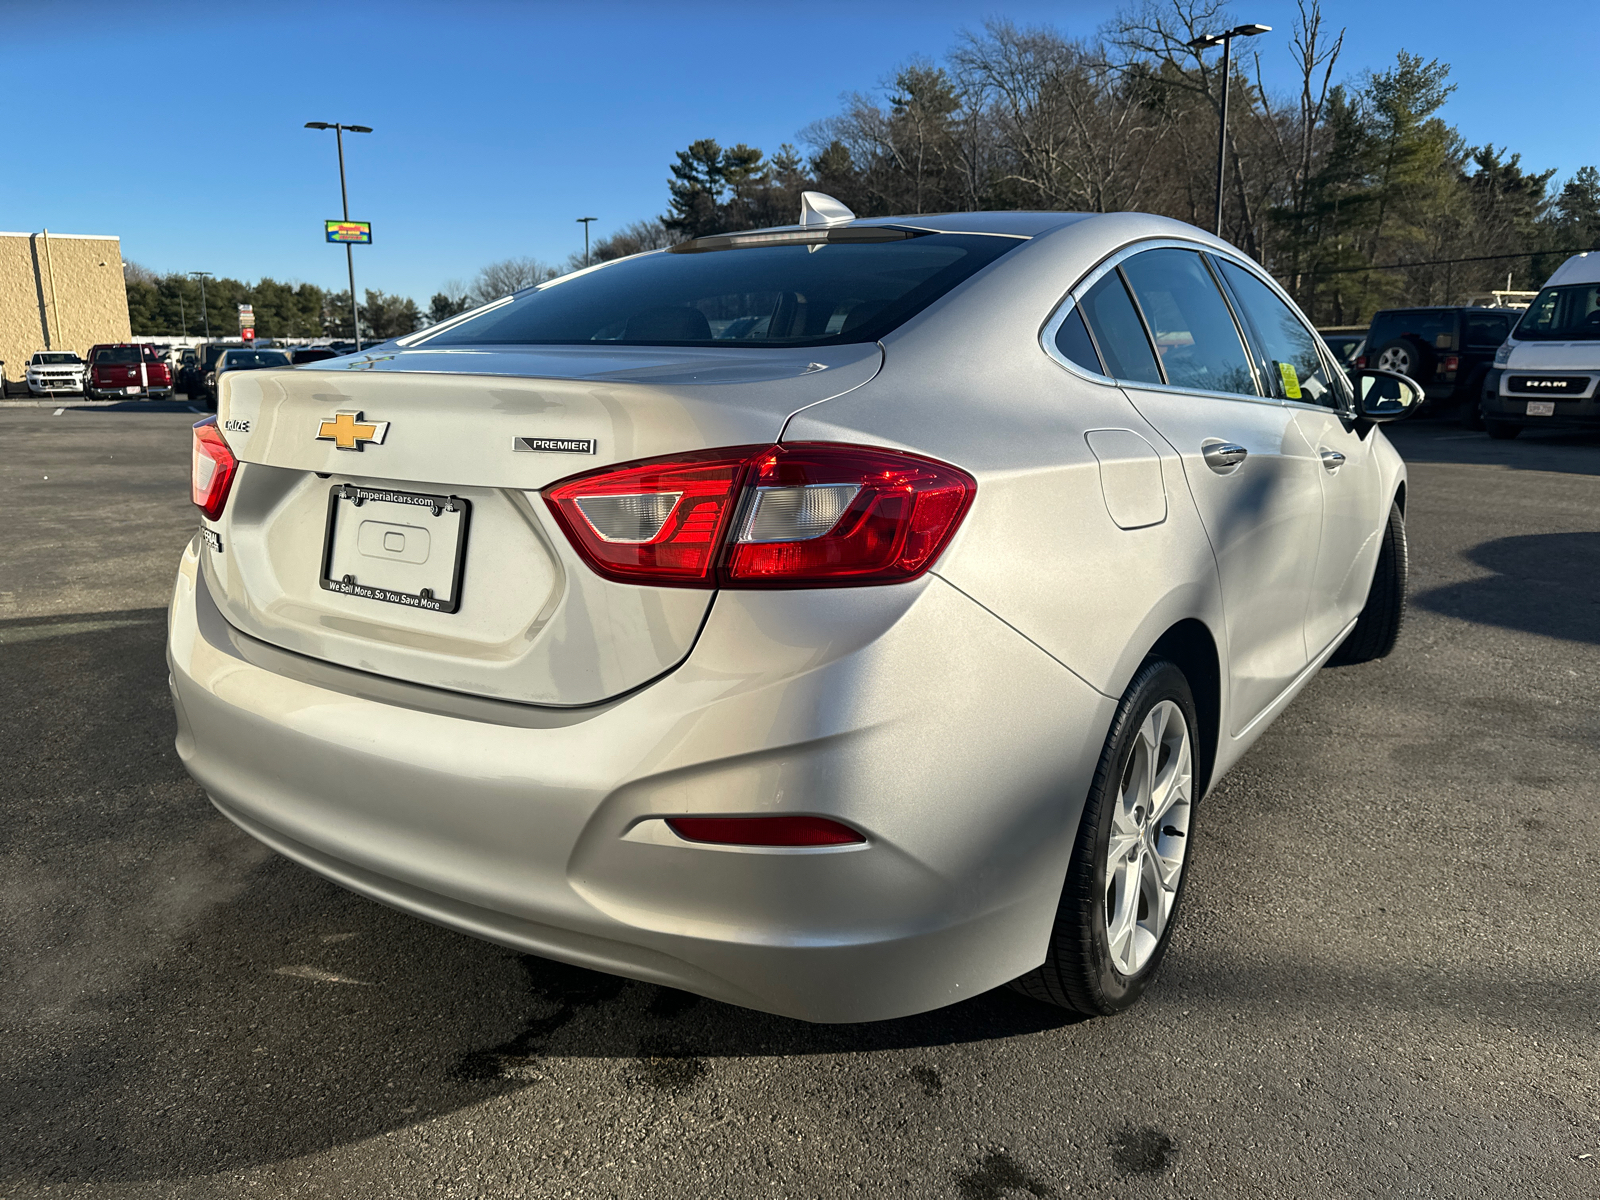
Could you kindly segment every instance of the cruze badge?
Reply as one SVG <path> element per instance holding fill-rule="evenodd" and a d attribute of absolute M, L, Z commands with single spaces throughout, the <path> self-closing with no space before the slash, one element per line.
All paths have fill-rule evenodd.
<path fill-rule="evenodd" d="M 367 443 L 383 444 L 389 426 L 388 422 L 364 422 L 362 411 L 339 411 L 331 418 L 320 418 L 316 440 L 332 440 L 340 450 L 361 451 Z"/>

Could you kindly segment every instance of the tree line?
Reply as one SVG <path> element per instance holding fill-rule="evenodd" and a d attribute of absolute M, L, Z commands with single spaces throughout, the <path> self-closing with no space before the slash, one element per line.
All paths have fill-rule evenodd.
<path fill-rule="evenodd" d="M 912 60 L 876 90 L 847 96 L 840 111 L 803 129 L 806 154 L 787 144 L 769 157 L 758 148 L 703 139 L 678 152 L 670 168 L 667 213 L 596 243 L 597 261 L 702 235 L 796 221 L 803 189 L 826 191 L 863 216 L 1002 209 L 1151 212 L 1212 228 L 1217 137 L 1225 86 L 1229 107 L 1224 237 L 1267 266 L 1318 324 L 1358 323 L 1384 306 L 1452 303 L 1499 288 L 1535 289 L 1570 250 L 1600 247 L 1600 172 L 1588 165 L 1557 186 L 1554 170 L 1530 170 L 1508 146 L 1476 145 L 1437 115 L 1453 91 L 1448 65 L 1401 48 L 1389 68 L 1335 81 L 1347 31 L 1330 27 L 1318 0 L 1300 0 L 1293 28 L 1271 35 L 1286 49 L 1255 51 L 1241 39 L 1230 79 L 1221 79 L 1220 52 L 1193 49 L 1190 42 L 1237 23 L 1217 0 L 1147 0 L 1087 39 L 995 20 L 963 36 L 941 61 Z M 1262 56 L 1286 51 L 1295 65 L 1296 88 L 1281 95 L 1263 85 Z"/>
<path fill-rule="evenodd" d="M 1300 0 L 1293 26 L 1268 35 L 1278 46 L 1255 51 L 1255 39 L 1239 41 L 1231 77 L 1222 79 L 1219 52 L 1191 48 L 1197 38 L 1238 23 L 1222 0 L 1141 0 L 1088 39 L 997 20 L 963 34 L 941 60 L 908 61 L 874 90 L 849 94 L 838 112 L 813 122 L 771 156 L 751 145 L 697 139 L 669 163 L 666 214 L 635 222 L 594 242 L 590 261 L 601 262 L 709 234 L 796 222 L 805 189 L 830 193 L 861 216 L 1003 209 L 1151 212 L 1212 228 L 1217 137 L 1225 87 L 1229 109 L 1223 236 L 1267 267 L 1318 324 L 1363 324 L 1381 306 L 1454 303 L 1501 288 L 1532 290 L 1574 249 L 1600 248 L 1600 170 L 1586 165 L 1558 184 L 1554 171 L 1529 168 L 1511 148 L 1475 144 L 1438 115 L 1455 88 L 1448 65 L 1401 48 L 1387 69 L 1337 76 L 1347 30 L 1330 26 L 1318 0 Z M 212 333 L 237 333 L 236 303 L 252 302 L 260 336 L 350 336 L 349 295 L 310 285 L 216 279 L 205 288 Z M 448 281 L 424 309 L 409 299 L 368 289 L 361 311 L 363 335 L 375 339 L 397 336 L 586 265 L 577 252 L 561 265 L 523 256 L 489 264 L 468 283 Z M 130 268 L 128 292 L 135 333 L 201 332 L 196 281 Z M 1297 84 L 1284 94 L 1265 87 L 1262 57 L 1288 53 Z"/>

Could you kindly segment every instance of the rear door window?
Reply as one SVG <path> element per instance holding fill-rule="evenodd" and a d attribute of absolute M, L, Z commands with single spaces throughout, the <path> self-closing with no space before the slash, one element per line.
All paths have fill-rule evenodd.
<path fill-rule="evenodd" d="M 1075 304 L 1069 311 L 1055 337 L 1056 348 L 1063 357 L 1095 374 L 1106 374 L 1084 321 L 1081 311 Z"/>
<path fill-rule="evenodd" d="M 1122 268 L 1141 309 L 1170 385 L 1192 390 L 1257 395 L 1254 374 L 1230 310 L 1198 252 L 1165 247 L 1146 251 L 1128 258 Z"/>
<path fill-rule="evenodd" d="M 1343 380 L 1336 380 L 1323 355 L 1319 338 L 1266 283 L 1238 265 L 1217 257 L 1216 262 L 1253 330 L 1267 361 L 1268 384 L 1275 398 L 1339 408 L 1344 394 Z"/>
<path fill-rule="evenodd" d="M 1158 384 L 1164 382 L 1142 323 L 1125 287 L 1120 272 L 1113 270 L 1087 291 L 1078 304 L 1093 336 L 1107 374 L 1120 380 Z"/>

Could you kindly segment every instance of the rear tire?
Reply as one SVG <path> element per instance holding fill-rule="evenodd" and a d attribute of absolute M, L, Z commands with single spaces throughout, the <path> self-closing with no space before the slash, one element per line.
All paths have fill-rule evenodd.
<path fill-rule="evenodd" d="M 1382 540 L 1377 564 L 1366 602 L 1351 633 L 1328 660 L 1328 665 L 1339 666 L 1368 662 L 1389 656 L 1396 644 L 1403 624 L 1407 606 L 1408 552 L 1403 515 L 1398 504 L 1392 504 Z"/>
<path fill-rule="evenodd" d="M 1031 998 L 1089 1016 L 1113 1014 L 1135 1004 L 1160 967 L 1180 909 L 1192 828 L 1198 724 L 1191 690 L 1183 673 L 1166 659 L 1150 658 L 1141 666 L 1119 704 L 1085 804 L 1044 964 L 1009 985 Z"/>
<path fill-rule="evenodd" d="M 1484 428 L 1490 438 L 1497 440 L 1508 440 L 1516 438 L 1522 431 L 1522 426 L 1517 424 L 1493 419 L 1485 417 L 1484 422 Z"/>

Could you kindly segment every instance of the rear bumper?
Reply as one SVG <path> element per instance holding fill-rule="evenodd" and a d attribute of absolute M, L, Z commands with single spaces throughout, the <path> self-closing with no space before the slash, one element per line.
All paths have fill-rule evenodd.
<path fill-rule="evenodd" d="M 350 888 L 429 920 L 522 950 L 807 1020 L 858 1021 L 900 1016 L 965 999 L 1027 971 L 1041 961 L 1079 815 L 1114 704 L 937 577 L 894 588 L 721 594 L 690 658 L 671 674 L 626 697 L 584 710 L 545 709 L 453 696 L 303 659 L 255 642 L 227 626 L 211 601 L 191 547 L 179 572 L 168 644 L 182 761 L 220 810 L 261 841 Z M 678 840 L 661 818 L 670 814 L 819 813 L 851 823 L 869 836 L 865 846 L 795 850 L 712 847 Z"/>

